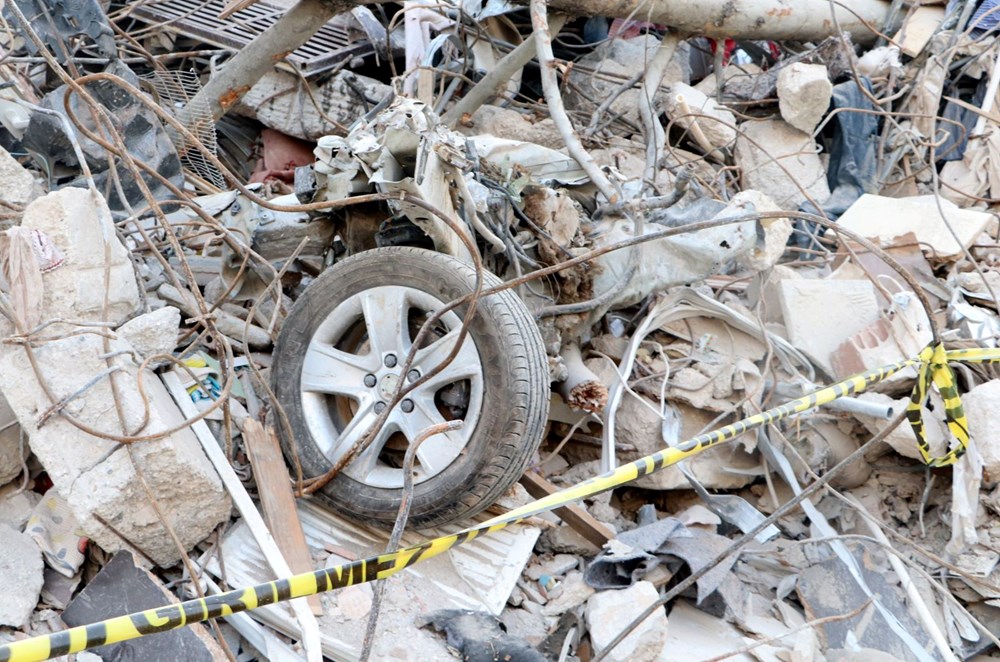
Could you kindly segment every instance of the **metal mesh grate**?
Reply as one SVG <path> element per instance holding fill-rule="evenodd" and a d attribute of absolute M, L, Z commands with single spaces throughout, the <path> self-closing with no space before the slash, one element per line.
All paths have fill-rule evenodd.
<path fill-rule="evenodd" d="M 224 0 L 208 0 L 202 3 L 189 0 L 163 0 L 141 4 L 133 9 L 132 16 L 152 24 L 160 24 L 166 29 L 224 48 L 239 50 L 272 25 L 285 13 L 286 9 L 258 2 L 225 19 L 217 18 L 225 4 Z M 307 42 L 286 58 L 306 75 L 316 74 L 333 68 L 345 58 L 368 53 L 374 48 L 366 41 L 353 43 L 346 27 L 346 16 L 330 20 Z"/>
<path fill-rule="evenodd" d="M 179 118 L 179 110 L 187 108 L 183 120 L 186 127 L 212 154 L 217 154 L 217 143 L 215 126 L 209 105 L 204 100 L 195 107 L 188 108 L 191 100 L 201 88 L 198 76 L 192 71 L 155 71 L 142 77 L 157 96 L 161 106 L 173 115 Z M 166 129 L 177 151 L 183 166 L 218 188 L 225 188 L 225 180 L 220 172 L 206 159 L 205 154 L 188 139 L 181 135 L 167 124 Z"/>

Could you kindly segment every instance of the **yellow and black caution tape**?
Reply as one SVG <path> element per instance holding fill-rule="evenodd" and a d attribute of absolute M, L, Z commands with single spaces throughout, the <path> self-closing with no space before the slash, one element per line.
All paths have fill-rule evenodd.
<path fill-rule="evenodd" d="M 144 611 L 0 646 L 0 662 L 36 662 L 100 646 L 129 640 L 288 600 L 390 577 L 422 560 L 434 557 L 478 537 L 504 528 L 540 513 L 623 485 L 673 465 L 712 447 L 732 440 L 744 433 L 857 393 L 907 368 L 918 366 L 918 379 L 906 414 L 916 433 L 922 456 L 928 465 L 937 467 L 952 464 L 964 453 L 969 439 L 966 419 L 948 361 L 979 362 L 1000 362 L 1000 350 L 984 349 L 945 351 L 942 345 L 927 347 L 919 356 L 860 374 L 787 403 L 662 450 L 465 530 L 396 551 L 209 597 Z M 920 416 L 933 383 L 945 399 L 947 423 L 959 444 L 941 458 L 931 457 Z"/>

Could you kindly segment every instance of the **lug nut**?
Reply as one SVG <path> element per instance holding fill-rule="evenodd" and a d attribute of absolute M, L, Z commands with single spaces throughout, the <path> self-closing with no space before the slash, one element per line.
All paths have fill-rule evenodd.
<path fill-rule="evenodd" d="M 385 403 L 380 401 L 381 402 L 377 402 L 374 406 L 374 412 L 377 414 L 381 414 L 384 410 L 386 408 L 386 404 Z"/>
<path fill-rule="evenodd" d="M 413 411 L 414 407 L 414 403 L 410 399 L 406 399 L 401 402 L 401 408 L 404 413 L 409 413 Z"/>
<path fill-rule="evenodd" d="M 377 384 L 377 380 L 374 374 L 369 374 L 364 377 L 364 384 L 368 387 L 373 387 Z"/>
<path fill-rule="evenodd" d="M 409 371 L 407 377 L 408 381 L 413 382 L 417 381 L 421 376 L 419 370 L 413 369 Z"/>
<path fill-rule="evenodd" d="M 393 354 L 389 354 L 385 356 L 384 361 L 385 366 L 391 368 L 395 367 L 397 363 L 397 357 Z"/>

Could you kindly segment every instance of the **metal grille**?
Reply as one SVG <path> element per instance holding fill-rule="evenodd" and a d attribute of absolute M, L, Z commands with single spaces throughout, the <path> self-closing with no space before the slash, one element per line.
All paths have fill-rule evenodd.
<path fill-rule="evenodd" d="M 165 0 L 141 4 L 133 9 L 132 16 L 152 24 L 162 24 L 163 28 L 219 47 L 240 50 L 277 21 L 288 9 L 258 2 L 225 19 L 217 18 L 225 4 L 224 0 L 209 0 L 205 2 L 186 0 Z M 367 54 L 374 49 L 368 41 L 352 42 L 346 26 L 349 14 L 336 17 L 327 23 L 307 42 L 286 58 L 306 75 L 317 74 L 331 69 L 348 57 Z"/>
<path fill-rule="evenodd" d="M 214 121 L 208 103 L 204 100 L 194 107 L 188 107 L 201 87 L 198 77 L 193 71 L 155 71 L 142 77 L 159 98 L 160 105 L 177 118 L 185 122 L 185 127 L 213 154 L 217 154 L 217 141 Z M 182 165 L 203 179 L 220 188 L 225 189 L 225 180 L 220 172 L 206 159 L 205 154 L 188 139 L 181 135 L 169 125 L 165 125 L 166 130 L 178 153 Z M 181 118 L 180 109 L 187 109 Z"/>

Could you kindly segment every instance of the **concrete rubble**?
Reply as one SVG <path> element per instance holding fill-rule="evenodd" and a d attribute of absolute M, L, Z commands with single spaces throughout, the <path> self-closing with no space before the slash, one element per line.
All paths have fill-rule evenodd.
<path fill-rule="evenodd" d="M 380 4 L 263 0 L 222 3 L 20 0 L 1 7 L 8 34 L 0 61 L 0 626 L 0 660 L 12 642 L 323 568 L 352 585 L 57 659 L 307 660 L 681 661 L 1000 660 L 1000 285 L 1000 15 L 993 0 L 785 2 L 624 3 L 554 0 Z M 618 467 L 635 478 L 481 535 L 454 534 Z M 463 544 L 404 557 L 405 569 L 380 582 L 351 562 L 440 538 Z M 970 353 L 921 383 L 918 354 L 936 344 Z M 806 396 L 838 382 L 835 400 L 819 406 Z M 852 377 L 904 361 L 893 376 Z M 742 433 L 744 419 L 769 422 Z"/>

